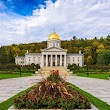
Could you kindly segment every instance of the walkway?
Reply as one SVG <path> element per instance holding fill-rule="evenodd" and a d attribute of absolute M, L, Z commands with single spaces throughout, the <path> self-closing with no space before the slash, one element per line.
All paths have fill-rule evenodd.
<path fill-rule="evenodd" d="M 88 78 L 75 76 L 68 76 L 67 81 L 86 91 L 96 97 L 100 99 L 105 102 L 107 102 L 110 106 L 110 81 L 108 80 L 104 80 L 92 78 Z M 8 79 L 0 80 L 0 103 L 6 100 L 20 92 L 30 87 L 38 82 L 41 78 L 41 76 L 31 76 L 29 77 L 16 78 Z"/>
<path fill-rule="evenodd" d="M 26 77 L 16 78 L 8 79 L 0 80 L 0 103 L 10 98 L 20 92 L 30 87 L 35 84 L 37 83 L 35 82 L 37 82 L 42 78 L 39 76 L 28 76 L 30 77 Z"/>
<path fill-rule="evenodd" d="M 82 77 L 74 76 L 68 76 L 67 81 L 75 85 L 85 91 L 100 99 L 105 102 L 109 104 L 110 106 L 110 80 L 106 80 L 91 78 Z"/>

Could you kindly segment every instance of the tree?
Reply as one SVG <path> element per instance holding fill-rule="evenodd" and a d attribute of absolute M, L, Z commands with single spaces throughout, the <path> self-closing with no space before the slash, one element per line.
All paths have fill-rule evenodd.
<path fill-rule="evenodd" d="M 105 49 L 104 44 L 100 44 L 99 46 L 98 44 L 97 50 L 96 50 L 98 54 L 101 54 Z"/>
<path fill-rule="evenodd" d="M 103 53 L 103 54 L 105 65 L 109 65 L 110 63 L 110 50 L 105 50 Z"/>
<path fill-rule="evenodd" d="M 109 34 L 106 38 L 106 41 L 105 41 L 107 45 L 110 45 L 110 35 Z"/>
<path fill-rule="evenodd" d="M 103 54 L 98 54 L 97 60 L 97 64 L 100 65 L 105 65 Z"/>
<path fill-rule="evenodd" d="M 0 64 L 4 64 L 7 63 L 7 58 L 6 60 L 7 56 L 6 51 L 4 46 L 1 46 L 0 51 Z"/>
<path fill-rule="evenodd" d="M 104 42 L 104 38 L 102 37 L 101 36 L 99 40 L 102 44 Z"/>
<path fill-rule="evenodd" d="M 73 39 L 74 41 L 77 40 L 76 36 L 73 36 Z"/>
<path fill-rule="evenodd" d="M 87 56 L 91 54 L 91 46 L 88 46 L 84 48 L 84 52 L 86 56 Z"/>
<path fill-rule="evenodd" d="M 109 65 L 110 63 L 110 50 L 106 50 L 102 52 L 102 53 L 98 55 L 97 60 L 97 64 Z"/>
<path fill-rule="evenodd" d="M 13 51 L 10 47 L 7 54 L 7 62 L 8 64 L 13 63 L 14 63 L 15 59 Z"/>
<path fill-rule="evenodd" d="M 92 56 L 89 55 L 86 59 L 86 64 L 92 64 L 93 62 Z"/>

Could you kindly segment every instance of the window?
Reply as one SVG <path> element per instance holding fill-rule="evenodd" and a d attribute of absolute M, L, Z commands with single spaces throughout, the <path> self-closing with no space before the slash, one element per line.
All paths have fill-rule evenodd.
<path fill-rule="evenodd" d="M 35 57 L 33 57 L 33 61 L 35 62 Z"/>
<path fill-rule="evenodd" d="M 53 43 L 53 47 L 55 47 L 55 43 Z"/>
<path fill-rule="evenodd" d="M 21 60 L 24 60 L 24 58 L 21 58 Z"/>
<path fill-rule="evenodd" d="M 30 62 L 30 57 L 28 57 L 28 58 Z"/>
<path fill-rule="evenodd" d="M 79 62 L 79 58 L 78 56 L 78 60 Z"/>
<path fill-rule="evenodd" d="M 38 57 L 38 63 L 40 61 L 40 57 Z"/>
<path fill-rule="evenodd" d="M 24 64 L 24 61 L 21 61 L 21 64 Z"/>
<path fill-rule="evenodd" d="M 73 57 L 73 63 L 75 61 L 75 57 Z"/>
<path fill-rule="evenodd" d="M 58 43 L 56 43 L 56 47 L 58 47 Z"/>

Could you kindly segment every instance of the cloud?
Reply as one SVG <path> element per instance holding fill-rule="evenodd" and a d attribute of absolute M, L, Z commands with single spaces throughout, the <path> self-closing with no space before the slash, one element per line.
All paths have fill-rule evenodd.
<path fill-rule="evenodd" d="M 0 4 L 0 9 L 3 10 L 7 8 L 1 1 Z"/>
<path fill-rule="evenodd" d="M 46 1 L 46 8 L 42 5 L 41 4 L 40 9 L 37 9 L 33 10 L 33 12 L 31 16 L 22 16 L 12 12 L 5 13 L 0 13 L 0 45 L 5 45 L 15 43 L 20 43 L 37 42 L 45 40 L 47 40 L 48 36 L 52 33 L 54 28 L 55 28 L 57 33 L 58 33 L 62 40 L 65 39 L 71 39 L 74 35 L 78 37 L 79 38 L 92 38 L 96 36 L 99 37 L 103 36 L 107 36 L 110 32 L 110 12 L 109 14 L 110 6 L 110 0 L 90 0 L 92 1 L 84 0 L 57 0 L 54 4 L 51 0 L 47 0 L 49 1 Z"/>

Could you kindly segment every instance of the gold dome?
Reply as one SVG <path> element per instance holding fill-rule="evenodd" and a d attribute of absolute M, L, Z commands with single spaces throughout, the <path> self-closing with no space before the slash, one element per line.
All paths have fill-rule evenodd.
<path fill-rule="evenodd" d="M 48 40 L 60 40 L 60 38 L 55 32 L 51 34 L 48 38 Z"/>

